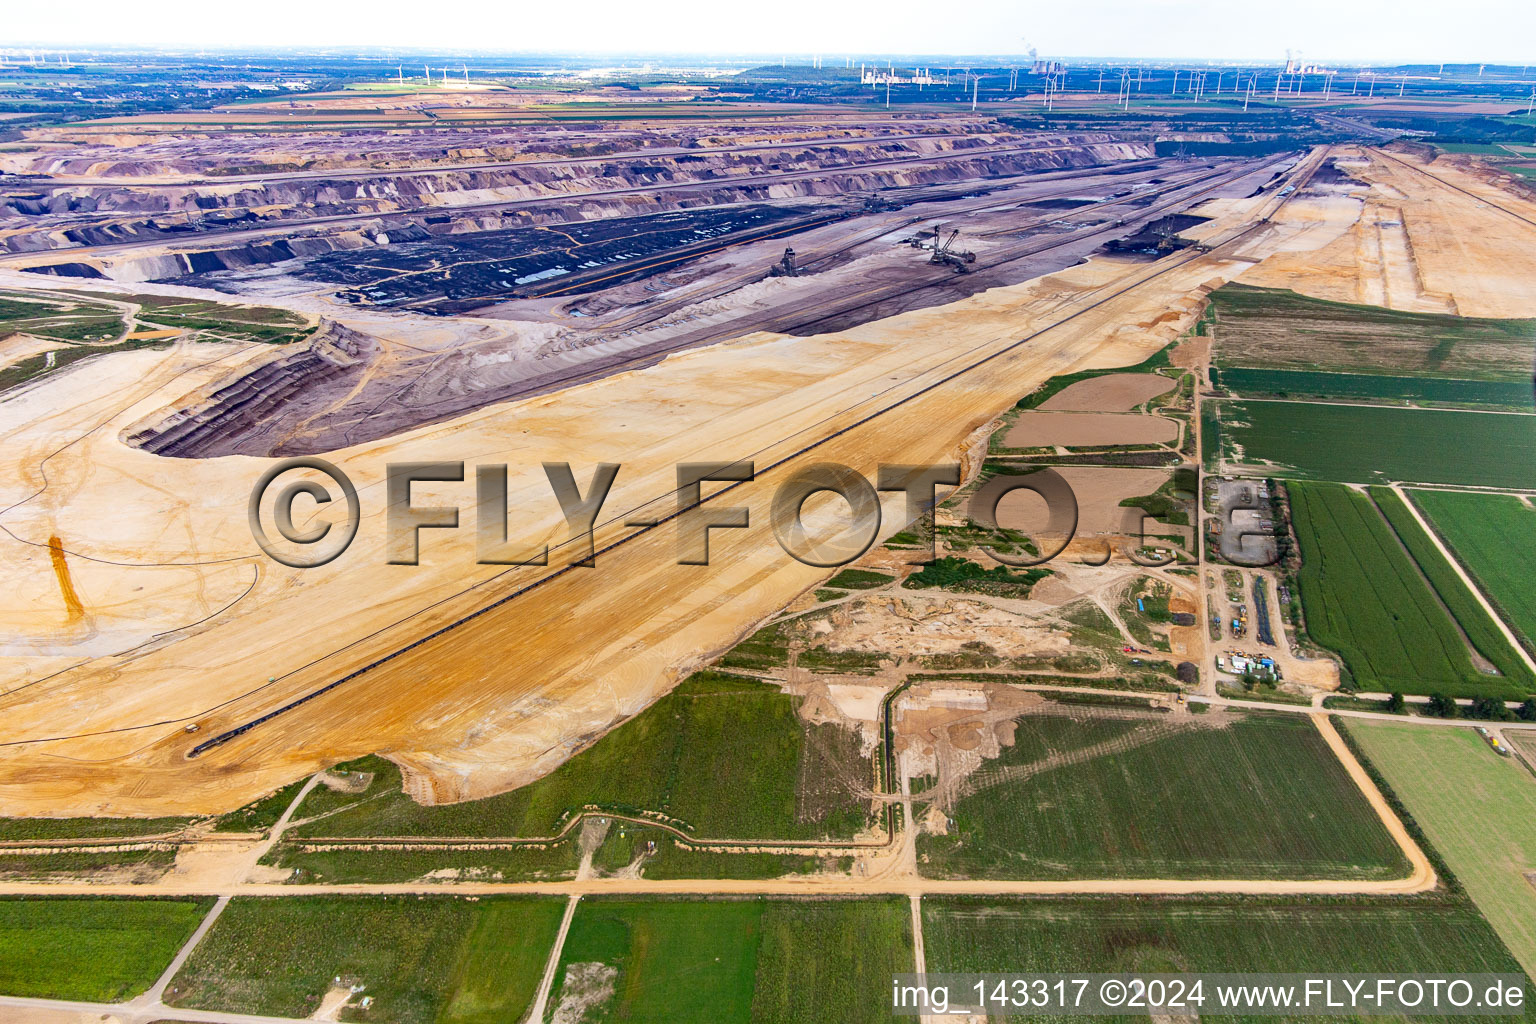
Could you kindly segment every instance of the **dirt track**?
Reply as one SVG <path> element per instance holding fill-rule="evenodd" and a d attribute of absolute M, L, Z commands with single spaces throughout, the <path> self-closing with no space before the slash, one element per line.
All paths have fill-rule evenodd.
<path fill-rule="evenodd" d="M 669 492 L 674 462 L 755 455 L 759 468 L 819 437 L 832 439 L 795 461 L 835 459 L 872 476 L 875 463 L 941 461 L 1032 384 L 1058 372 L 1135 363 L 1182 331 L 1207 289 L 1281 250 L 1325 247 L 1349 222 L 1305 199 L 1223 249 L 1128 265 L 1101 260 L 1032 282 L 835 335 L 807 338 L 760 336 L 668 359 L 662 365 L 333 454 L 360 485 L 368 515 L 353 549 L 325 570 L 289 571 L 253 557 L 243 507 L 256 468 L 246 459 L 171 462 L 123 447 L 119 432 L 248 355 L 203 347 L 126 354 L 67 374 L 72 403 L 56 404 L 57 388 L 39 388 L 0 407 L 0 430 L 17 473 L 0 496 L 5 526 L 26 541 L 0 571 L 0 605 L 19 628 L 0 657 L 12 680 L 0 703 L 11 729 L 0 751 L 0 809 L 7 813 L 180 813 L 225 810 L 340 758 L 381 750 L 405 765 L 414 796 L 431 802 L 487 795 L 527 782 L 624 717 L 827 574 L 785 559 L 762 528 L 713 531 L 714 565 L 677 567 L 671 528 L 649 532 L 600 557 L 599 570 L 569 573 L 189 763 L 184 754 L 196 743 L 313 692 L 546 571 L 474 567 L 472 530 L 427 534 L 421 567 L 383 569 L 381 463 L 438 458 L 509 462 L 517 540 L 559 540 L 564 536 L 537 462 L 571 460 L 584 482 L 590 462 L 624 462 L 609 508 L 622 511 Z M 1275 205 L 1265 199 L 1209 203 L 1221 215 L 1195 232 L 1212 241 L 1235 237 Z M 47 538 L 59 535 L 86 617 L 71 619 L 48 558 Z M 728 497 L 764 525 L 779 470 Z M 418 486 L 417 503 L 465 502 L 466 488 Z M 973 372 L 927 391 L 961 364 L 992 355 Z M 599 541 L 631 533 L 619 521 L 599 529 Z"/>
<path fill-rule="evenodd" d="M 222 856 L 199 871 L 179 868 L 152 882 L 33 882 L 0 880 L 0 895 L 169 895 L 192 894 L 288 896 L 311 894 L 460 894 L 529 893 L 575 896 L 612 894 L 779 895 L 983 895 L 1106 894 L 1173 895 L 1197 893 L 1267 894 L 1395 894 L 1425 891 L 1439 884 L 1433 867 L 1331 723 L 1329 714 L 1296 707 L 1212 698 L 1194 698 L 1218 705 L 1308 714 L 1413 868 L 1405 878 L 1384 880 L 1186 879 L 972 880 L 938 880 L 919 877 L 914 856 L 911 806 L 902 817 L 907 825 L 864 875 L 827 874 L 790 876 L 776 879 L 648 879 L 637 877 L 578 877 L 567 881 L 496 883 L 478 881 L 332 884 L 288 884 L 264 879 L 272 873 L 255 862 L 281 839 L 297 808 L 319 777 L 314 776 L 290 804 L 266 839 L 230 856 Z M 1103 693 L 1091 688 L 1053 684 L 1045 689 L 1087 693 Z M 1344 712 L 1345 717 L 1384 718 L 1401 721 L 1400 717 L 1361 712 Z M 1419 724 L 1466 727 L 1451 720 L 1419 719 Z"/>
<path fill-rule="evenodd" d="M 122 447 L 116 434 L 175 391 L 153 386 L 181 372 L 174 360 L 150 353 L 140 366 L 114 360 L 68 379 L 85 404 L 44 414 L 31 395 L 8 403 L 3 429 L 23 487 L 42 495 L 7 514 L 6 526 L 25 538 L 61 536 L 70 551 L 89 550 L 68 564 L 92 614 L 115 588 L 143 632 L 131 657 L 104 657 L 73 670 L 78 655 L 28 663 L 25 688 L 0 697 L 16 745 L 0 748 L 0 808 L 9 813 L 181 813 L 224 810 L 341 758 L 382 750 L 405 766 L 412 795 L 430 802 L 487 795 L 527 782 L 567 757 L 572 740 L 590 738 L 658 697 L 677 678 L 826 575 L 783 556 L 762 529 L 713 531 L 710 567 L 679 566 L 671 528 L 642 533 L 599 558 L 599 570 L 569 572 L 498 608 L 190 762 L 185 753 L 195 744 L 323 687 L 549 571 L 515 568 L 500 577 L 474 563 L 472 530 L 428 534 L 423 565 L 383 570 L 381 462 L 436 459 L 509 462 L 518 540 L 561 539 L 539 461 L 599 462 L 620 460 L 625 468 L 606 507 L 628 510 L 671 491 L 674 462 L 755 457 L 760 468 L 780 459 L 841 461 L 872 478 L 877 462 L 944 462 L 983 423 L 1040 379 L 1074 368 L 1135 363 L 1179 334 L 1209 287 L 1250 267 L 1246 257 L 1313 230 L 1309 221 L 1254 226 L 1275 204 L 1265 197 L 1204 226 L 1209 240 L 1237 239 L 1214 253 L 1185 253 L 1151 264 L 1090 263 L 1050 277 L 836 335 L 799 339 L 765 336 L 672 358 L 658 367 L 489 411 L 333 456 L 358 483 L 369 512 L 354 547 L 324 570 L 284 571 L 252 560 L 243 509 L 253 473 L 242 459 L 173 464 Z M 17 622 L 38 622 L 37 644 L 68 624 L 46 618 L 59 599 L 33 553 L 4 578 Z M 779 469 L 733 491 L 728 500 L 765 525 Z M 133 386 L 120 373 L 138 378 L 143 398 L 101 424 L 100 399 Z M 157 597 L 130 596 L 136 578 L 157 572 L 193 578 L 196 587 L 166 584 Z M 463 502 L 463 487 L 417 486 L 416 503 Z M 126 571 L 111 562 L 177 562 L 185 566 Z M 633 533 L 620 522 L 598 529 L 598 543 Z M 974 371 L 938 385 L 968 361 L 983 360 Z"/>
<path fill-rule="evenodd" d="M 1483 591 L 1400 484 L 1395 484 L 1391 487 L 1408 509 L 1422 530 L 1431 540 L 1444 559 L 1452 568 L 1502 633 L 1512 649 L 1516 651 L 1532 672 L 1536 674 L 1536 661 Z"/>

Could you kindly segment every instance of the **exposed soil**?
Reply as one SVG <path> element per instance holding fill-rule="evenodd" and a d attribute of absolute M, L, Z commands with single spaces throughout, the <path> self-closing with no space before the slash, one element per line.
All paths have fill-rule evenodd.
<path fill-rule="evenodd" d="M 1055 469 L 1071 487 L 1078 504 L 1077 536 L 1082 537 L 1122 536 L 1139 524 L 1140 510 L 1121 507 L 1121 500 L 1152 494 L 1170 479 L 1171 471 L 1158 469 L 1069 466 Z M 999 502 L 997 520 L 999 526 L 1021 531 L 1030 536 L 1041 534 L 1047 525 L 1048 517 L 1044 499 L 1031 492 L 1020 490 L 1008 494 Z"/>
<path fill-rule="evenodd" d="M 227 811 L 315 769 L 369 752 L 385 752 L 404 767 L 408 793 L 429 803 L 492 795 L 539 777 L 831 573 L 786 559 L 767 529 L 773 492 L 786 473 L 807 461 L 839 461 L 872 478 L 879 463 L 951 461 L 977 430 L 1045 377 L 1086 367 L 1134 365 L 1183 334 L 1198 314 L 1203 295 L 1292 237 L 1284 219 L 1247 231 L 1274 203 L 1234 198 L 1199 230 L 1239 238 L 1214 252 L 1190 251 L 1159 266 L 1103 260 L 828 337 L 749 336 L 543 398 L 526 399 L 328 454 L 359 486 L 364 524 L 346 554 L 320 570 L 288 570 L 253 552 L 246 508 L 257 465 L 246 459 L 169 460 L 123 444 L 123 434 L 194 393 L 209 393 L 264 351 L 183 343 L 87 361 L 0 404 L 0 433 L 16 471 L 0 489 L 7 558 L 0 560 L 0 593 L 13 647 L 0 658 L 15 684 L 0 700 L 12 745 L 0 751 L 0 810 L 73 814 Z M 556 547 L 549 568 L 477 565 L 472 529 L 425 531 L 420 566 L 387 565 L 381 482 L 386 462 L 459 460 L 509 464 L 510 541 L 521 546 L 565 537 L 541 461 L 571 461 L 581 481 L 598 460 L 624 465 L 607 504 L 616 514 L 673 495 L 677 462 L 742 456 L 786 464 L 730 491 L 728 503 L 748 509 L 754 529 L 711 531 L 709 566 L 678 565 L 674 524 L 639 534 L 619 521 L 598 530 L 598 569 L 558 574 L 574 554 Z M 93 635 L 59 638 L 65 611 L 46 546 L 59 536 Z M 470 504 L 472 482 L 417 485 L 416 505 Z M 954 371 L 957 351 L 988 359 L 946 386 L 924 390 L 938 375 Z M 537 590 L 493 607 L 488 604 L 531 583 Z M 316 514 L 333 522 L 344 512 L 334 501 Z M 911 397 L 862 425 L 870 409 Z"/>
<path fill-rule="evenodd" d="M 1029 411 L 1021 414 L 1005 436 L 1004 444 L 1012 448 L 1027 448 L 1045 446 L 1105 446 L 1109 445 L 1165 443 L 1175 440 L 1179 432 L 1178 423 L 1159 416 L 1074 412 Z"/>
<path fill-rule="evenodd" d="M 825 646 L 834 651 L 857 650 L 900 653 L 904 658 L 963 651 L 967 644 L 983 644 L 1000 656 L 1009 657 L 1043 653 L 1065 653 L 1069 643 L 1065 634 L 1046 626 L 1030 623 L 1013 613 L 988 604 L 938 593 L 931 597 L 904 591 L 901 597 L 878 596 L 862 599 L 840 607 L 832 618 L 815 624 L 825 628 Z"/>
<path fill-rule="evenodd" d="M 1107 374 L 1074 383 L 1051 397 L 1038 407 L 1046 412 L 1126 412 L 1134 409 L 1153 398 L 1171 391 L 1177 383 L 1173 378 L 1153 373 Z"/>
<path fill-rule="evenodd" d="M 569 964 L 560 990 L 559 1000 L 549 1019 L 551 1024 L 578 1024 L 587 1019 L 588 1014 L 607 1003 L 613 997 L 619 973 L 618 967 L 594 962 Z"/>
<path fill-rule="evenodd" d="M 1348 182 L 1324 187 L 1315 203 L 1320 216 L 1335 220 L 1346 229 L 1336 240 L 1316 250 L 1277 255 L 1244 277 L 1245 283 L 1288 288 L 1319 298 L 1421 312 L 1455 313 L 1470 317 L 1530 317 L 1536 314 L 1536 299 L 1527 284 L 1536 277 L 1536 255 L 1528 243 L 1532 227 L 1510 213 L 1536 220 L 1536 201 L 1490 183 L 1488 171 L 1454 158 L 1441 158 L 1427 165 L 1415 155 L 1365 150 L 1338 162 L 1341 169 L 1370 186 L 1364 190 Z M 1488 363 L 1468 352 L 1462 373 Z M 1530 355 L 1527 348 L 1520 369 L 1530 371 Z"/>

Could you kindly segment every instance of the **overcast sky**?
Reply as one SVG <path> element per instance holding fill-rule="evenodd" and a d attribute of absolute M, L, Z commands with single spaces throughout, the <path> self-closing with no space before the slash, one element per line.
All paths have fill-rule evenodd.
<path fill-rule="evenodd" d="M 121 45 L 281 46 L 360 45 L 496 50 L 625 51 L 859 55 L 887 53 L 1020 54 L 1035 46 L 1042 55 L 1282 60 L 1288 47 L 1314 60 L 1536 63 L 1536 4 L 1528 0 L 1294 0 L 1267 3 L 1206 0 L 1110 0 L 1046 3 L 1033 0 L 589 0 L 531 3 L 526 0 L 262 0 L 258 3 L 211 3 L 206 0 L 73 0 L 67 4 L 1 0 L 0 45 L 110 43 Z"/>

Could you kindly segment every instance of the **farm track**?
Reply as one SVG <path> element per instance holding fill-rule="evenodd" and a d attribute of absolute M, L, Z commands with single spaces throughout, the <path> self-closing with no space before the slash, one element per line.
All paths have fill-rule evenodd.
<path fill-rule="evenodd" d="M 757 478 L 825 445 L 833 439 L 884 416 L 1059 327 L 1083 317 L 1107 303 L 1181 267 L 1266 228 L 1273 215 L 1289 201 L 1289 196 L 1279 196 L 1273 209 L 1246 227 L 1237 229 L 1225 240 L 1162 260 L 1148 275 L 1128 274 L 1134 280 L 1122 284 L 1085 305 L 1015 341 L 1008 343 L 877 409 L 756 469 Z M 542 587 L 578 568 L 574 562 L 529 583 L 317 689 L 293 699 L 269 712 L 199 743 L 186 756 L 194 758 L 312 700 L 515 599 Z M 593 559 L 631 542 L 710 501 L 716 501 L 738 489 L 742 484 L 731 482 L 692 506 L 675 510 L 593 552 Z M 1327 155 L 1326 147 L 1310 163 L 1304 162 L 1291 174 L 1299 190 Z M 749 461 L 771 449 L 771 445 L 738 460 Z M 610 525 L 632 516 L 638 509 L 600 525 Z M 228 704 L 261 690 L 262 686 L 231 699 Z M 162 721 L 144 727 L 179 723 Z M 123 727 L 112 731 L 128 731 L 134 727 Z"/>
<path fill-rule="evenodd" d="M 361 849 L 379 847 L 446 849 L 475 848 L 510 848 L 561 841 L 569 836 L 577 824 L 589 817 L 606 817 L 658 828 L 701 848 L 725 846 L 738 850 L 791 848 L 797 846 L 815 850 L 876 849 L 889 847 L 892 840 L 863 844 L 851 841 L 736 840 L 696 836 L 658 819 L 597 809 L 583 811 L 552 835 L 543 837 L 481 836 L 327 836 L 297 837 L 292 842 L 332 849 Z M 94 837 L 89 839 L 19 840 L 0 842 L 0 853 L 19 853 L 45 846 L 51 849 L 88 851 L 106 846 L 175 845 L 193 839 L 185 830 L 148 836 Z M 1187 701 L 1237 711 L 1257 711 L 1318 716 L 1318 707 L 1190 693 Z M 1478 723 L 1467 720 L 1404 716 L 1382 712 L 1330 709 L 1327 716 L 1433 727 L 1470 728 Z M 1154 700 L 1162 694 L 1055 683 L 1014 683 L 1009 684 L 1013 689 L 1097 696 L 1135 696 Z M 197 843 L 236 843 L 250 841 L 250 834 L 214 833 L 195 837 Z M 1499 727 L 1516 732 L 1536 732 L 1536 723 L 1504 722 Z M 887 804 L 900 802 L 900 793 L 877 793 Z M 292 822 L 292 828 L 328 815 Z M 900 693 L 900 687 L 885 698 L 886 706 Z M 5 883 L 0 880 L 0 894 L 5 892 Z"/>
<path fill-rule="evenodd" d="M 1464 645 L 1473 665 L 1479 672 L 1490 675 L 1497 675 L 1497 668 L 1477 646 L 1469 635 L 1465 626 L 1450 607 L 1426 568 L 1415 556 L 1406 539 L 1372 494 L 1366 489 L 1365 495 L 1385 528 L 1397 542 L 1399 551 L 1416 573 L 1416 577 L 1431 596 L 1444 617 L 1452 626 Z"/>
<path fill-rule="evenodd" d="M 1527 646 L 1519 637 L 1467 569 L 1406 491 L 1401 484 L 1394 484 L 1390 487 L 1404 503 L 1421 528 L 1499 629 L 1505 638 L 1531 671 L 1536 675 L 1536 662 Z"/>
<path fill-rule="evenodd" d="M 1063 325 L 1084 317 L 1115 299 L 1207 255 L 1203 248 L 1183 251 L 1147 268 L 1135 268 L 1117 283 L 1103 286 L 1092 300 L 1021 338 L 992 349 L 974 360 L 828 434 L 823 435 L 757 469 L 760 476 L 929 393 Z M 235 728 L 220 733 L 192 748 L 194 757 L 302 705 L 510 601 L 568 574 L 575 566 L 567 565 L 527 584 L 319 688 L 302 695 Z M 167 726 L 179 726 L 247 698 L 274 684 L 270 681 L 223 701 L 218 708 L 202 709 L 195 715 L 116 727 L 105 730 L 0 741 L 0 748 L 129 732 Z M 459 591 L 417 612 L 277 678 L 276 682 L 344 651 L 437 606 L 490 584 L 493 579 Z M 606 545 L 597 554 L 606 554 L 678 518 L 692 508 L 674 511 Z M 1268 214 L 1243 227 L 1236 228 L 1212 249 L 1235 243 L 1266 227 L 1271 216 L 1287 201 L 1278 196 Z M 909 384 L 968 355 L 961 353 L 918 371 Z M 1303 161 L 1291 174 L 1299 182 L 1310 176 L 1320 158 Z M 598 528 L 621 523 L 641 509 L 631 509 L 602 524 Z M 775 445 L 794 442 L 792 438 L 784 438 L 742 458 L 751 459 L 771 450 Z M 740 484 L 731 484 L 705 500 L 714 501 L 734 491 Z M 670 494 L 653 499 L 650 505 L 670 499 Z"/>

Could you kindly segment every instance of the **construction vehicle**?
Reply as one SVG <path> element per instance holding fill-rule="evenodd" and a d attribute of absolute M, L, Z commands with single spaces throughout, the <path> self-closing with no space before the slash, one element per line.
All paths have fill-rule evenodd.
<path fill-rule="evenodd" d="M 1159 252 L 1167 252 L 1176 250 L 1183 247 L 1184 243 L 1170 225 L 1166 221 L 1159 224 L 1157 229 L 1158 239 L 1157 248 Z"/>
<path fill-rule="evenodd" d="M 928 248 L 938 234 L 937 229 L 922 229 L 903 241 L 914 249 L 922 250 Z"/>
<path fill-rule="evenodd" d="M 930 263 L 937 265 L 948 265 L 957 273 L 968 273 L 967 264 L 975 262 L 975 253 L 953 248 L 956 239 L 961 231 L 956 228 L 942 244 L 938 243 L 939 231 L 935 231 L 933 248 Z"/>
<path fill-rule="evenodd" d="M 773 265 L 769 272 L 769 277 L 799 277 L 799 271 L 795 262 L 796 256 L 793 248 L 786 248 L 779 262 Z"/>

